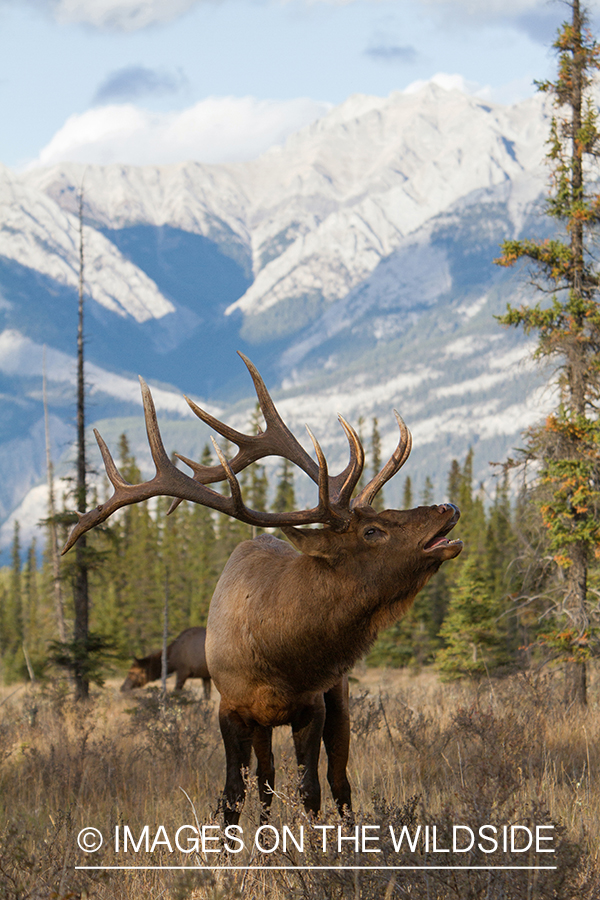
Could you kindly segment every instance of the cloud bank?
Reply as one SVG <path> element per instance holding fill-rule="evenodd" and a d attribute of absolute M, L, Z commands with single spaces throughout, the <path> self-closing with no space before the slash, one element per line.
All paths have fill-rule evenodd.
<path fill-rule="evenodd" d="M 302 97 L 287 101 L 261 100 L 251 97 L 209 97 L 186 109 L 176 112 L 154 113 L 131 104 L 108 105 L 90 109 L 83 113 L 70 116 L 29 167 L 47 166 L 66 161 L 100 164 L 165 164 L 191 160 L 209 163 L 237 162 L 253 159 L 273 145 L 282 143 L 291 134 L 327 113 L 332 105 Z"/>
<path fill-rule="evenodd" d="M 209 0 L 27 0 L 33 5 L 46 8 L 57 22 L 63 24 L 72 23 L 85 24 L 104 31 L 134 32 L 152 25 L 159 25 L 175 20 L 198 4 Z M 545 32 L 550 21 L 556 23 L 557 16 L 552 9 L 549 14 L 547 0 L 417 0 L 418 4 L 429 10 L 438 11 L 448 20 L 470 20 L 474 25 L 503 20 L 524 31 L 537 40 L 541 31 Z M 306 0 L 306 2 L 345 3 L 353 0 Z M 592 0 L 589 4 L 594 12 L 600 4 L 598 0 Z M 4 0 L 4 2 L 21 3 L 25 0 Z M 404 3 L 414 4 L 414 0 L 403 0 Z"/>
<path fill-rule="evenodd" d="M 40 0 L 48 9 L 59 24 L 74 23 L 87 24 L 102 30 L 129 32 L 136 31 L 151 25 L 163 24 L 176 19 L 194 6 L 200 0 Z"/>

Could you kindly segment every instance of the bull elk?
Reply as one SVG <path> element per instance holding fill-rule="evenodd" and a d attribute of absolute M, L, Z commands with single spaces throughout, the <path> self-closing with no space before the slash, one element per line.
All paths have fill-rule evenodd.
<path fill-rule="evenodd" d="M 232 553 L 217 584 L 209 610 L 206 645 L 207 666 L 221 695 L 219 718 L 226 755 L 226 782 L 221 805 L 226 823 L 237 823 L 245 792 L 243 774 L 255 749 L 260 800 L 266 817 L 274 785 L 274 767 L 271 747 L 273 726 L 291 724 L 297 760 L 301 771 L 300 790 L 306 810 L 316 814 L 320 808 L 318 762 L 322 738 L 328 758 L 327 778 L 340 813 L 351 809 L 351 791 L 346 772 L 349 746 L 348 672 L 373 642 L 378 632 L 406 613 L 418 593 L 443 562 L 459 555 L 463 543 L 446 537 L 459 519 L 459 509 L 449 503 L 406 510 L 375 511 L 370 503 L 407 460 L 412 442 L 409 430 L 396 412 L 400 433 L 399 445 L 382 469 L 353 499 L 364 465 L 364 451 L 357 433 L 340 415 L 339 420 L 349 443 L 349 463 L 338 475 L 329 475 L 326 460 L 318 442 L 309 430 L 318 462 L 314 461 L 284 424 L 255 366 L 242 355 L 253 381 L 267 428 L 254 436 L 240 433 L 185 399 L 198 417 L 239 449 L 229 462 L 213 440 L 220 464 L 208 467 L 176 454 L 192 471 L 192 477 L 179 470 L 165 452 L 150 391 L 141 379 L 147 434 L 157 474 L 150 481 L 134 486 L 122 478 L 102 437 L 96 436 L 114 492 L 105 503 L 80 516 L 62 552 L 66 552 L 79 536 L 126 505 L 160 495 L 175 498 L 169 513 L 183 500 L 199 503 L 261 528 L 279 526 L 293 546 L 268 534 L 241 543 Z M 312 509 L 278 512 L 255 511 L 245 506 L 236 474 L 252 463 L 269 456 L 283 457 L 303 470 L 318 487 L 318 504 Z M 222 495 L 206 485 L 228 480 L 231 496 Z M 297 526 L 316 524 L 325 527 L 302 529 Z"/>
<path fill-rule="evenodd" d="M 204 696 L 207 701 L 211 695 L 211 680 L 206 661 L 205 651 L 206 629 L 195 625 L 183 631 L 166 647 L 167 675 L 176 672 L 176 681 L 175 690 L 181 690 L 188 678 L 202 678 Z M 135 658 L 125 680 L 120 688 L 121 692 L 127 693 L 161 677 L 162 667 L 162 650 L 158 650 L 142 658 Z"/>

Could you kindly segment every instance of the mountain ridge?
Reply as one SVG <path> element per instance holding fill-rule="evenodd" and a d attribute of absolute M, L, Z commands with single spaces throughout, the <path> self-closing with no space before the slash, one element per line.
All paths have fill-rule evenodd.
<path fill-rule="evenodd" d="M 83 183 L 86 257 L 88 358 L 95 380 L 91 417 L 126 421 L 144 469 L 149 463 L 142 426 L 131 426 L 131 417 L 139 407 L 133 374 L 139 372 L 158 387 L 167 431 L 186 444 L 176 448 L 187 455 L 199 454 L 207 432 L 189 419 L 177 391 L 194 394 L 244 431 L 253 402 L 244 368 L 235 362 L 234 350 L 241 349 L 257 364 L 296 434 L 308 420 L 333 462 L 343 464 L 346 438 L 333 427 L 337 411 L 355 423 L 379 417 L 385 451 L 391 452 L 397 438 L 391 408 L 397 406 L 413 431 L 416 445 L 409 471 L 417 485 L 435 469 L 440 499 L 446 498 L 442 458 L 463 457 L 470 443 L 476 445 L 476 477 L 489 482 L 489 458 L 502 459 L 527 425 L 552 402 L 544 373 L 524 361 L 531 347 L 522 334 L 501 329 L 494 320 L 510 299 L 529 297 L 517 275 L 492 266 L 500 242 L 507 237 L 548 233 L 549 224 L 540 216 L 549 112 L 540 96 L 508 108 L 431 84 L 417 91 L 375 98 L 357 94 L 255 161 L 222 165 L 191 162 L 167 166 L 87 166 L 68 164 L 16 174 L 0 169 L 0 206 L 5 198 L 7 231 L 0 231 L 0 379 L 3 410 L 19 409 L 6 443 L 32 440 L 41 420 L 39 353 L 46 339 L 53 352 L 67 354 L 49 376 L 52 415 L 69 431 L 71 376 L 67 370 L 74 353 L 78 228 L 78 193 Z M 34 344 L 32 372 L 10 366 L 10 343 Z M 39 454 L 20 483 L 21 501 L 43 474 Z M 0 491 L 0 520 L 12 521 L 18 512 L 18 499 Z M 400 485 L 388 485 L 389 502 L 399 503 Z"/>

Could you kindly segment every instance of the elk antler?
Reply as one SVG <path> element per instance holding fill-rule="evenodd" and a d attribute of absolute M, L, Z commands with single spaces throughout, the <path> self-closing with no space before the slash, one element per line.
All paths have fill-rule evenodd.
<path fill-rule="evenodd" d="M 325 524 L 338 531 L 346 530 L 351 518 L 351 507 L 358 505 L 367 505 L 388 479 L 398 471 L 410 453 L 410 433 L 398 415 L 401 432 L 400 444 L 388 463 L 351 504 L 351 496 L 364 468 L 364 450 L 356 432 L 342 417 L 338 417 L 349 442 L 350 458 L 346 468 L 336 476 L 329 476 L 326 460 L 319 443 L 308 429 L 317 456 L 318 464 L 312 459 L 289 430 L 278 413 L 258 371 L 246 357 L 239 353 L 250 372 L 267 428 L 256 435 L 246 435 L 221 422 L 186 397 L 189 406 L 198 417 L 238 447 L 238 452 L 229 463 L 213 439 L 220 465 L 205 466 L 178 454 L 174 454 L 192 469 L 193 476 L 186 475 L 171 462 L 164 448 L 157 421 L 154 403 L 148 385 L 140 378 L 148 440 L 157 474 L 150 481 L 135 485 L 126 481 L 120 473 L 105 442 L 95 429 L 95 434 L 104 462 L 108 477 L 114 489 L 112 496 L 104 503 L 80 516 L 65 545 L 63 553 L 67 552 L 82 534 L 104 521 L 119 508 L 156 496 L 167 496 L 175 498 L 169 513 L 184 499 L 222 512 L 248 524 L 264 527 L 287 525 Z M 297 465 L 318 485 L 319 504 L 312 509 L 274 513 L 251 510 L 245 506 L 236 474 L 252 463 L 269 456 L 280 456 Z M 230 484 L 231 496 L 227 497 L 206 486 L 226 480 Z"/>
<path fill-rule="evenodd" d="M 404 464 L 409 457 L 412 447 L 412 435 L 398 412 L 394 409 L 394 414 L 397 420 L 400 431 L 400 438 L 398 446 L 384 467 L 371 480 L 351 503 L 351 508 L 369 506 L 376 495 L 386 482 L 394 476 Z"/>

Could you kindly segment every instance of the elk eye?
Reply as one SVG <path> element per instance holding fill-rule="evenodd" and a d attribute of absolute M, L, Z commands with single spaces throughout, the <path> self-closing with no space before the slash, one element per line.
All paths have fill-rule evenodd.
<path fill-rule="evenodd" d="M 363 537 L 367 540 L 373 541 L 385 536 L 384 532 L 380 529 L 372 526 L 366 529 L 363 533 Z"/>

